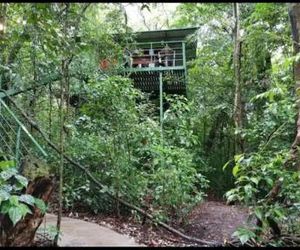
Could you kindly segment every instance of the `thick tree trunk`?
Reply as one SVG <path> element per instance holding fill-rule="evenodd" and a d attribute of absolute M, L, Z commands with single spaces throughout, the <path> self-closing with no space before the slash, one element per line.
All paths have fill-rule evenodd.
<path fill-rule="evenodd" d="M 33 242 L 36 232 L 43 220 L 44 214 L 36 207 L 31 208 L 32 214 L 27 214 L 23 220 L 19 221 L 14 227 L 7 215 L 3 216 L 0 218 L 2 233 L 0 236 L 0 246 L 32 246 Z M 31 195 L 42 200 L 47 203 L 50 197 L 53 190 L 53 185 L 51 179 L 44 177 L 37 177 L 34 181 L 29 184 L 27 188 L 26 193 Z"/>
<path fill-rule="evenodd" d="M 294 62 L 294 77 L 295 81 L 296 97 L 297 97 L 296 102 L 298 110 L 297 120 L 296 131 L 296 136 L 291 148 L 291 159 L 296 163 L 296 167 L 299 171 L 300 170 L 300 166 L 299 162 L 298 151 L 297 147 L 300 146 L 300 95 L 298 94 L 300 89 L 300 62 L 299 60 Z M 300 4 L 298 3 L 291 3 L 289 4 L 288 5 L 289 9 L 289 13 L 291 24 L 292 33 L 293 39 L 294 50 L 294 54 L 298 54 L 300 51 L 299 37 L 300 27 Z"/>
<path fill-rule="evenodd" d="M 235 142 L 236 148 L 236 153 L 243 153 L 244 151 L 244 141 L 241 134 L 241 130 L 243 126 L 242 122 L 243 112 L 243 107 L 241 99 L 241 45 L 240 34 L 239 11 L 239 3 L 234 3 L 234 15 L 235 19 L 234 40 L 234 54 L 233 58 L 234 62 L 235 87 L 234 112 L 234 120 L 236 132 Z"/>

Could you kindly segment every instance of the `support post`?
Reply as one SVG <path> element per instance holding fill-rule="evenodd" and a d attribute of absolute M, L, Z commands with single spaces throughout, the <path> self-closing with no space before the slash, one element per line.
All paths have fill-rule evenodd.
<path fill-rule="evenodd" d="M 162 72 L 159 72 L 159 85 L 160 101 L 160 119 L 161 135 L 161 139 L 163 139 L 163 87 Z"/>
<path fill-rule="evenodd" d="M 184 74 L 184 83 L 187 85 L 187 75 L 186 60 L 186 49 L 185 42 L 182 42 L 182 53 L 183 59 L 182 57 L 183 62 Z M 187 86 L 186 87 L 186 92 L 187 90 Z"/>
<path fill-rule="evenodd" d="M 163 149 L 164 145 L 163 130 L 163 112 L 164 114 L 163 107 L 163 86 L 162 71 L 160 71 L 159 74 L 159 82 L 160 98 L 160 122 L 161 138 L 161 146 Z M 161 164 L 162 168 L 164 164 L 164 157 L 165 156 L 161 155 Z"/>
<path fill-rule="evenodd" d="M 182 42 L 182 53 L 183 59 L 182 57 L 183 62 L 183 66 L 186 70 L 186 53 L 185 42 Z"/>

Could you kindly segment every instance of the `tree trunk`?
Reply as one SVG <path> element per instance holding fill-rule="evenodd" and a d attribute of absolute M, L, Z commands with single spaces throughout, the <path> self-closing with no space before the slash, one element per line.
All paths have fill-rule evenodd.
<path fill-rule="evenodd" d="M 236 132 L 235 141 L 236 149 L 236 153 L 243 153 L 244 151 L 244 141 L 241 134 L 242 125 L 243 109 L 241 98 L 241 47 L 240 34 L 239 11 L 239 3 L 234 3 L 234 15 L 235 19 L 234 40 L 234 54 L 233 58 L 234 62 L 235 87 L 234 112 L 234 120 Z"/>
<path fill-rule="evenodd" d="M 300 97 L 299 93 L 300 87 L 300 62 L 299 60 L 294 62 L 294 75 L 296 94 L 296 102 L 298 111 L 297 118 L 296 132 L 296 136 L 291 148 L 291 159 L 295 164 L 296 162 L 296 167 L 299 171 L 300 170 L 300 166 L 299 162 L 298 151 L 297 147 L 300 146 Z M 289 10 L 289 14 L 291 23 L 291 27 L 293 39 L 294 53 L 295 55 L 299 53 L 300 51 L 299 37 L 300 27 L 300 4 L 298 3 L 290 3 L 289 5 L 288 3 Z"/>
<path fill-rule="evenodd" d="M 57 233 L 54 238 L 54 246 L 58 246 L 59 235 L 60 235 L 62 213 L 63 207 L 63 176 L 64 160 L 63 156 L 64 148 L 64 130 L 63 132 L 64 124 L 64 103 L 65 91 L 65 87 L 67 84 L 67 79 L 66 74 L 67 70 L 66 68 L 67 62 L 66 58 L 61 61 L 61 75 L 63 76 L 60 82 L 60 95 L 59 116 L 59 122 L 60 132 L 59 136 L 60 144 L 60 151 L 62 152 L 60 156 L 59 173 L 59 204 L 57 220 Z M 66 4 L 63 27 L 62 28 L 62 29 L 65 35 L 67 31 L 68 20 L 68 16 L 70 5 L 71 4 Z M 66 36 L 65 39 L 67 39 Z"/>
<path fill-rule="evenodd" d="M 9 215 L 1 216 L 0 221 L 2 230 L 2 234 L 0 236 L 0 246 L 28 246 L 32 245 L 37 230 L 43 221 L 44 215 L 37 207 L 31 208 L 32 214 L 28 214 L 14 226 L 8 216 Z M 42 177 L 37 177 L 34 181 L 29 184 L 26 191 L 26 194 L 29 194 L 36 198 L 42 199 L 46 204 L 50 197 L 53 190 L 53 184 L 50 178 Z"/>

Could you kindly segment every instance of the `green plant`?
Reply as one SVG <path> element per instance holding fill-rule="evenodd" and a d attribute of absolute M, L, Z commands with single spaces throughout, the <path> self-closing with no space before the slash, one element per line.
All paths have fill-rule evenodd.
<path fill-rule="evenodd" d="M 186 149 L 173 146 L 165 147 L 159 145 L 152 148 L 153 160 L 153 169 L 149 179 L 149 187 L 152 192 L 154 200 L 152 205 L 157 208 L 162 207 L 167 213 L 177 217 L 183 219 L 193 207 L 195 205 L 202 201 L 205 195 L 204 191 L 208 186 L 208 181 L 201 173 L 197 173 L 197 169 L 193 164 L 192 156 Z"/>
<path fill-rule="evenodd" d="M 27 194 L 22 194 L 22 190 L 27 187 L 28 182 L 26 178 L 19 174 L 15 167 L 15 161 L 1 161 L 0 164 L 0 212 L 5 215 L 7 214 L 10 219 L 14 225 L 28 214 L 31 214 L 31 206 L 35 206 L 39 208 L 44 214 L 46 211 L 46 205 L 42 200 Z"/>
<path fill-rule="evenodd" d="M 72 132 L 69 149 L 70 153 L 83 164 L 89 167 L 90 171 L 107 187 L 106 191 L 135 204 L 144 206 L 167 219 L 168 216 L 174 215 L 183 218 L 193 206 L 203 199 L 204 191 L 207 186 L 207 181 L 203 174 L 205 171 L 202 163 L 196 155 L 193 149 L 198 143 L 196 136 L 191 129 L 194 125 L 194 120 L 189 118 L 190 106 L 185 98 L 178 96 L 166 96 L 167 100 L 170 104 L 170 109 L 165 112 L 163 142 L 162 146 L 159 120 L 151 105 L 144 95 L 134 88 L 131 81 L 125 78 L 113 76 L 101 80 L 93 79 L 86 88 L 87 101 L 81 108 L 80 115 L 73 125 L 69 126 Z M 95 212 L 110 210 L 113 204 L 106 202 L 98 202 L 103 198 L 96 198 L 100 191 L 92 189 L 85 178 L 77 178 L 73 171 L 67 167 L 66 169 L 64 190 L 66 207 L 71 208 L 81 200 Z M 149 195 L 153 198 L 148 202 Z"/>
<path fill-rule="evenodd" d="M 236 163 L 233 169 L 233 173 L 236 178 L 236 187 L 225 194 L 228 201 L 239 201 L 249 206 L 251 212 L 249 220 L 253 223 L 253 219 L 258 218 L 261 222 L 260 226 L 256 227 L 254 231 L 257 235 L 269 233 L 270 228 L 273 232 L 275 222 L 284 232 L 289 232 L 297 230 L 295 226 L 299 221 L 292 220 L 300 215 L 297 205 L 300 200 L 300 190 L 297 186 L 299 182 L 299 173 L 286 169 L 282 167 L 288 156 L 288 152 L 283 151 L 273 155 L 252 154 L 249 158 L 245 158 L 244 155 L 240 155 L 235 158 Z M 276 200 L 271 202 L 268 200 L 269 194 L 275 184 L 274 180 L 278 180 L 282 182 L 282 187 L 278 195 Z"/>
<path fill-rule="evenodd" d="M 242 245 L 243 245 L 249 241 L 251 239 L 256 239 L 257 237 L 257 235 L 251 230 L 246 228 L 240 227 L 242 228 L 239 228 L 234 232 L 232 236 L 235 237 L 237 237 L 240 241 Z"/>

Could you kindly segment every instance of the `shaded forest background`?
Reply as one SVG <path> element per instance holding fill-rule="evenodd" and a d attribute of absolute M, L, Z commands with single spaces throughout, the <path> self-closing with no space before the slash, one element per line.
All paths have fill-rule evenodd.
<path fill-rule="evenodd" d="M 298 167 L 296 157 L 290 161 L 292 144 L 297 149 L 297 143 L 293 144 L 296 134 L 297 107 L 295 85 L 295 70 L 299 59 L 298 48 L 292 41 L 298 41 L 292 33 L 291 20 L 299 23 L 299 16 L 293 14 L 299 6 L 280 3 L 242 3 L 237 5 L 226 3 L 182 3 L 177 6 L 173 16 L 149 25 L 143 13 L 159 11 L 160 7 L 152 3 L 137 4 L 145 26 L 149 28 L 175 28 L 200 27 L 194 38 L 198 39 L 197 58 L 188 64 L 188 97 L 172 95 L 164 96 L 171 106 L 164 114 L 164 134 L 162 147 L 157 104 L 149 100 L 149 96 L 134 88 L 132 81 L 121 73 L 123 65 L 117 63 L 107 71 L 99 70 L 99 61 L 106 59 L 113 61 L 122 55 L 124 46 L 134 38 L 133 30 L 128 24 L 128 18 L 124 4 L 102 3 L 22 3 L 1 3 L 0 11 L 1 89 L 8 90 L 13 88 L 30 90 L 13 97 L 20 107 L 46 131 L 48 138 L 60 146 L 60 150 L 85 166 L 104 186 L 100 191 L 84 173 L 76 169 L 45 145 L 49 157 L 45 158 L 35 152 L 23 162 L 23 174 L 29 179 L 41 175 L 59 175 L 64 209 L 72 211 L 80 205 L 96 213 L 115 211 L 122 213 L 123 209 L 119 203 L 108 199 L 106 192 L 147 210 L 158 220 L 169 222 L 176 219 L 183 223 L 190 210 L 209 195 L 248 206 L 261 223 L 255 229 L 240 231 L 237 235 L 258 238 L 270 229 L 274 231 L 273 221 L 280 226 L 283 231 L 292 234 L 299 232 L 299 200 L 300 196 Z M 270 194 L 280 181 L 280 187 L 275 197 L 270 200 Z M 29 127 L 31 132 L 37 139 L 42 140 L 33 126 Z M 114 41 L 114 34 L 122 34 L 120 43 Z M 35 162 L 39 167 L 33 168 Z"/>

